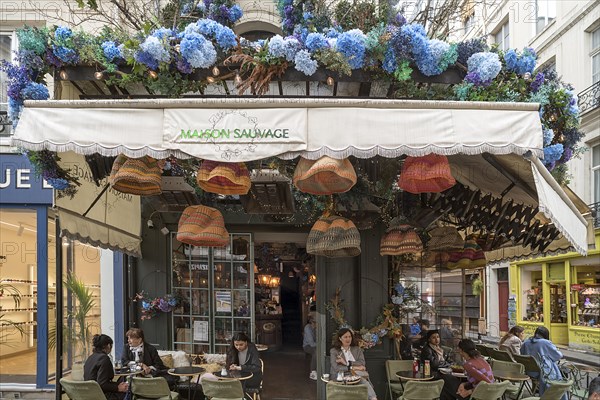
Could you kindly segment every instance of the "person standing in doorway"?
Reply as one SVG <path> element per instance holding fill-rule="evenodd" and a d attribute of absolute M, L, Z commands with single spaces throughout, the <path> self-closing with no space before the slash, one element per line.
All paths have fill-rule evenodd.
<path fill-rule="evenodd" d="M 308 321 L 304 328 L 303 335 L 303 351 L 311 356 L 310 367 L 311 371 L 308 377 L 313 380 L 317 380 L 316 349 L 317 351 L 316 332 L 316 320 L 314 314 L 309 314 Z"/>

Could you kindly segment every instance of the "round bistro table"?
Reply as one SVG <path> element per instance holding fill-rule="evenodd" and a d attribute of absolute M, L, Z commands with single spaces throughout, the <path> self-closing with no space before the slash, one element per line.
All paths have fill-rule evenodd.
<path fill-rule="evenodd" d="M 205 372 L 205 368 L 194 366 L 190 366 L 188 367 L 181 367 L 169 369 L 167 372 L 171 375 L 181 377 L 186 377 L 190 378 L 190 383 L 192 383 L 192 376 L 198 375 L 194 386 L 192 399 L 195 399 L 199 383 L 200 378 L 199 374 Z M 192 387 L 190 384 L 190 388 Z"/>

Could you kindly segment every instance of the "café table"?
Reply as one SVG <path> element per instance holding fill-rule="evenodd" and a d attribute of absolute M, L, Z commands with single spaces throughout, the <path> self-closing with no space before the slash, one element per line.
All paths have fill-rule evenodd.
<path fill-rule="evenodd" d="M 128 388 L 127 393 L 124 400 L 130 400 L 133 396 L 131 392 L 131 379 L 133 376 L 143 374 L 143 369 L 136 369 L 132 370 L 128 367 L 123 367 L 125 368 L 114 369 L 114 376 L 118 378 L 125 378 L 125 380 L 128 384 Z"/>
<path fill-rule="evenodd" d="M 193 396 L 190 398 L 195 400 L 198 387 L 201 385 L 199 384 L 200 378 L 199 374 L 205 372 L 205 368 L 195 366 L 191 366 L 187 367 L 181 367 L 169 369 L 167 372 L 173 376 L 184 377 L 188 377 L 190 380 L 190 391 L 192 386 L 191 384 L 193 376 L 197 375 L 197 376 L 193 391 Z"/>
<path fill-rule="evenodd" d="M 516 400 L 520 399 L 523 389 L 525 382 L 529 380 L 530 378 L 528 375 L 514 372 L 506 371 L 494 371 L 494 378 L 502 381 L 507 380 L 511 382 L 518 383 L 519 385 L 519 389 L 516 396 Z"/>
<path fill-rule="evenodd" d="M 326 383 L 330 383 L 340 385 L 353 385 L 361 383 L 361 380 L 359 376 L 358 379 L 352 380 L 342 380 L 332 379 L 330 378 L 326 379 L 325 377 L 321 376 L 321 380 Z"/>
<path fill-rule="evenodd" d="M 268 350 L 269 347 L 267 345 L 261 344 L 256 344 L 257 349 L 259 352 Z"/>
<path fill-rule="evenodd" d="M 435 377 L 432 375 L 425 375 L 421 372 L 405 371 L 399 371 L 395 373 L 397 374 L 396 375 L 399 379 L 402 387 L 404 390 L 403 382 L 406 381 L 428 381 L 433 379 Z"/>
<path fill-rule="evenodd" d="M 219 371 L 212 374 L 217 377 L 220 380 L 235 380 L 244 381 L 249 379 L 253 377 L 253 373 L 248 371 L 230 370 L 229 372 L 228 370 L 226 375 L 222 375 L 222 371 Z"/>

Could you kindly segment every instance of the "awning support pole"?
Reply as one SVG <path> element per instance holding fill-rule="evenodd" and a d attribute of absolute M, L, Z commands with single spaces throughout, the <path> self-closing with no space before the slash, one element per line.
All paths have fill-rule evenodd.
<path fill-rule="evenodd" d="M 109 187 L 111 185 L 107 183 L 100 193 L 97 196 L 94 200 L 90 205 L 86 211 L 81 215 L 84 217 L 85 217 L 89 211 L 90 211 L 103 195 Z"/>

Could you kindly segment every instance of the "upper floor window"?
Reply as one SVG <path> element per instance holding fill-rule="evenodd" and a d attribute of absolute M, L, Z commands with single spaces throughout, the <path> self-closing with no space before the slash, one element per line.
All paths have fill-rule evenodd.
<path fill-rule="evenodd" d="M 7 76 L 5 72 L 0 72 L 0 139 L 11 134 L 11 126 L 7 122 L 8 101 L 7 92 Z M 16 41 L 14 32 L 6 31 L 0 31 L 0 60 L 11 61 L 13 60 L 14 55 L 13 51 L 16 50 Z"/>
<path fill-rule="evenodd" d="M 593 185 L 593 202 L 596 203 L 600 202 L 600 143 L 592 147 L 592 163 Z"/>
<path fill-rule="evenodd" d="M 500 28 L 494 35 L 494 41 L 498 46 L 499 50 L 506 51 L 510 48 L 510 43 L 509 39 L 510 39 L 509 25 L 508 21 L 503 24 Z"/>
<path fill-rule="evenodd" d="M 536 34 L 540 33 L 547 25 L 555 19 L 556 15 L 556 5 L 555 0 L 536 0 L 535 8 L 536 14 Z"/>
<path fill-rule="evenodd" d="M 592 32 L 591 50 L 592 68 L 592 85 L 600 81 L 600 28 L 598 28 Z"/>

